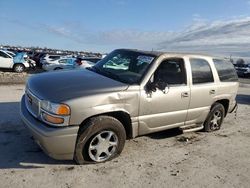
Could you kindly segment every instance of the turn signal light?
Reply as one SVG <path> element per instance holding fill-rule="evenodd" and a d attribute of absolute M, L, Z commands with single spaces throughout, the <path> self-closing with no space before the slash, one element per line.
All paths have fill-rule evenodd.
<path fill-rule="evenodd" d="M 43 115 L 43 119 L 48 122 L 55 124 L 60 124 L 64 123 L 64 119 L 59 117 L 55 117 L 51 115 L 47 114 L 44 113 Z"/>
<path fill-rule="evenodd" d="M 70 108 L 66 105 L 62 104 L 58 106 L 57 110 L 57 114 L 60 115 L 69 115 L 70 113 Z"/>

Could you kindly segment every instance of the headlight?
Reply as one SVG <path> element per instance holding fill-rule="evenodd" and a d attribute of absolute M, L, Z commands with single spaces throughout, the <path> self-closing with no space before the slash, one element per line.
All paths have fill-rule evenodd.
<path fill-rule="evenodd" d="M 48 101 L 43 100 L 41 103 L 41 108 L 48 112 L 58 115 L 64 115 L 62 116 L 69 115 L 70 115 L 70 109 L 68 105 L 64 104 L 60 104 L 52 103 Z"/>
<path fill-rule="evenodd" d="M 45 122 L 51 125 L 56 126 L 66 126 L 69 124 L 70 112 L 70 108 L 68 105 L 64 104 L 58 104 L 43 100 L 41 103 L 41 119 Z"/>

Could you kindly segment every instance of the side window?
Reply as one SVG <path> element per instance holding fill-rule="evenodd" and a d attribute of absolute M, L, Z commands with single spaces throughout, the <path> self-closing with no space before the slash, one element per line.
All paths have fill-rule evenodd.
<path fill-rule="evenodd" d="M 76 60 L 70 59 L 68 59 L 67 62 L 67 64 L 72 65 L 74 65 L 75 61 Z"/>
<path fill-rule="evenodd" d="M 1 51 L 0 52 L 0 57 L 6 58 L 10 58 L 8 55 Z"/>
<path fill-rule="evenodd" d="M 213 59 L 214 64 L 217 70 L 220 80 L 221 81 L 223 82 L 238 81 L 238 77 L 234 67 L 232 63 L 228 61 L 220 59 Z"/>
<path fill-rule="evenodd" d="M 170 85 L 179 85 L 186 84 L 186 72 L 183 59 L 175 58 L 177 59 L 169 59 L 162 61 L 162 62 L 155 72 L 154 77 L 154 82 L 157 82 L 162 81 Z"/>
<path fill-rule="evenodd" d="M 63 60 L 59 60 L 59 63 L 64 64 L 65 64 L 67 63 L 67 59 L 61 59 Z"/>
<path fill-rule="evenodd" d="M 198 59 L 192 58 L 190 59 L 192 74 L 193 84 L 207 83 L 214 82 L 214 80 L 212 72 L 209 64 L 206 60 L 202 59 Z"/>

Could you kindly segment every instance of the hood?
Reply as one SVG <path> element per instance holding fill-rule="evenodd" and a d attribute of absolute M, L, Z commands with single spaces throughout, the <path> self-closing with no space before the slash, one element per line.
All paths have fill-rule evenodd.
<path fill-rule="evenodd" d="M 27 85 L 31 92 L 35 95 L 41 99 L 48 100 L 52 102 L 56 102 L 56 103 L 65 101 L 71 99 L 91 95 L 110 92 L 116 92 L 121 91 L 127 89 L 128 85 L 114 80 L 91 71 L 84 69 L 79 70 L 63 71 L 59 71 L 48 73 L 42 73 L 38 75 L 35 75 L 29 78 Z"/>

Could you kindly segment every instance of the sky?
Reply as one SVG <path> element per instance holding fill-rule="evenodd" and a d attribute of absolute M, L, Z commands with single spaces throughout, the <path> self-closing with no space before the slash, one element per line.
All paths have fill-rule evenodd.
<path fill-rule="evenodd" d="M 0 44 L 7 45 L 35 46 L 62 49 L 88 51 L 97 52 L 109 52 L 117 48 L 133 48 L 149 50 L 180 51 L 204 52 L 231 55 L 250 56 L 250 0 L 170 0 L 63 0 L 0 0 Z"/>

